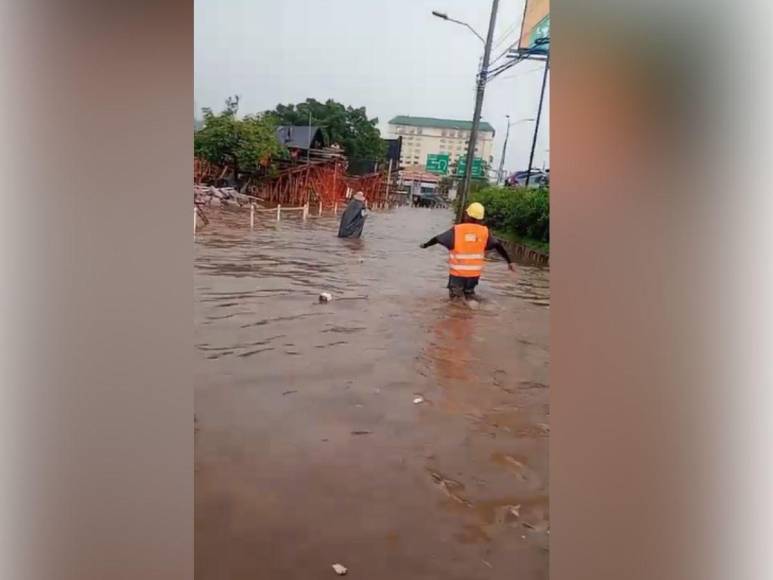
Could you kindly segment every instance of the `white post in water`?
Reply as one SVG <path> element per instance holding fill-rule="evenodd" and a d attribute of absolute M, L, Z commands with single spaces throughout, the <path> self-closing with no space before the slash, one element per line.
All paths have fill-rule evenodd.
<path fill-rule="evenodd" d="M 305 221 L 307 219 L 309 211 L 309 205 L 308 201 L 304 204 L 302 214 L 302 219 Z"/>
<path fill-rule="evenodd" d="M 276 210 L 277 210 L 276 217 L 277 221 L 280 221 L 281 217 L 281 204 L 278 204 Z"/>
<path fill-rule="evenodd" d="M 338 205 L 337 201 L 335 202 L 334 203 L 334 215 L 338 216 L 337 215 L 337 211 Z"/>
<path fill-rule="evenodd" d="M 250 228 L 254 230 L 254 224 L 255 208 L 255 204 L 251 202 L 250 210 L 251 208 L 250 217 Z"/>
<path fill-rule="evenodd" d="M 323 204 L 321 200 L 319 203 L 319 216 L 322 216 L 323 210 Z"/>
<path fill-rule="evenodd" d="M 194 204 L 193 213 L 193 232 L 195 236 L 197 229 L 197 209 L 195 205 Z"/>

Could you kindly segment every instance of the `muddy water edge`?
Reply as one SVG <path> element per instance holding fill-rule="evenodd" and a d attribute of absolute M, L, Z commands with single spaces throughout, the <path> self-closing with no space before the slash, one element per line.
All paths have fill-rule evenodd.
<path fill-rule="evenodd" d="M 439 246 L 421 251 L 418 244 L 451 226 L 450 211 L 405 208 L 370 215 L 361 241 L 337 240 L 335 218 L 259 220 L 252 232 L 244 212 L 210 212 L 211 223 L 195 236 L 195 559 L 197 580 L 310 579 L 333 577 L 332 563 L 347 565 L 350 577 L 369 579 L 546 579 L 548 575 L 548 370 L 549 270 L 522 265 L 515 279 L 495 255 L 487 265 L 479 289 L 482 304 L 475 310 L 447 300 L 447 252 Z M 323 290 L 332 294 L 334 301 L 321 305 L 317 297 Z"/>

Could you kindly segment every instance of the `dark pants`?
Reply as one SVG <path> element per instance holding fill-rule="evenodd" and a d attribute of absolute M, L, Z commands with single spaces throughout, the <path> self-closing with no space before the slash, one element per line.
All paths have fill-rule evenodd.
<path fill-rule="evenodd" d="M 475 296 L 475 288 L 479 282 L 479 277 L 461 277 L 449 275 L 448 286 L 450 298 L 462 298 L 460 297 L 470 298 Z"/>

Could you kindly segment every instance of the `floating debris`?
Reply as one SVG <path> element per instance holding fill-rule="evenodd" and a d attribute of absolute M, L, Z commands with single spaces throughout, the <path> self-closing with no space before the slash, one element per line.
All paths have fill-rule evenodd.
<path fill-rule="evenodd" d="M 344 566 L 340 564 L 337 563 L 332 565 L 333 568 L 336 573 L 340 576 L 346 575 L 348 573 L 348 569 Z"/>
<path fill-rule="evenodd" d="M 418 396 L 413 399 L 413 404 L 420 404 L 424 402 L 426 400 L 422 397 L 424 396 Z"/>
<path fill-rule="evenodd" d="M 447 478 L 440 473 L 435 471 L 429 470 L 429 473 L 434 482 L 440 487 L 449 498 L 458 503 L 467 507 L 472 507 L 472 503 L 461 494 L 464 492 L 465 486 L 461 483 L 452 479 Z"/>
<path fill-rule="evenodd" d="M 332 301 L 332 297 L 333 298 L 331 294 L 327 292 L 321 292 L 319 296 L 319 301 L 320 303 L 324 303 Z"/>

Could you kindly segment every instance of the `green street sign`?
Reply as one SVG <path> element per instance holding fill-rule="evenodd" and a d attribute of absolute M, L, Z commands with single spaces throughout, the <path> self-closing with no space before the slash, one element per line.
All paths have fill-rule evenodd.
<path fill-rule="evenodd" d="M 477 178 L 481 178 L 484 176 L 483 165 L 483 158 L 476 158 L 473 160 L 472 173 L 472 177 Z M 462 156 L 457 163 L 456 174 L 458 176 L 463 176 L 465 172 L 466 168 L 466 158 Z"/>
<path fill-rule="evenodd" d="M 450 158 L 448 154 L 428 154 L 427 158 L 426 167 L 427 172 L 446 175 L 448 171 L 449 163 Z"/>
<path fill-rule="evenodd" d="M 550 15 L 548 14 L 534 26 L 529 36 L 529 44 L 528 48 L 536 48 L 536 40 L 544 38 L 549 38 L 550 34 Z M 541 48 L 547 51 L 549 48 L 549 43 L 541 45 Z"/>

